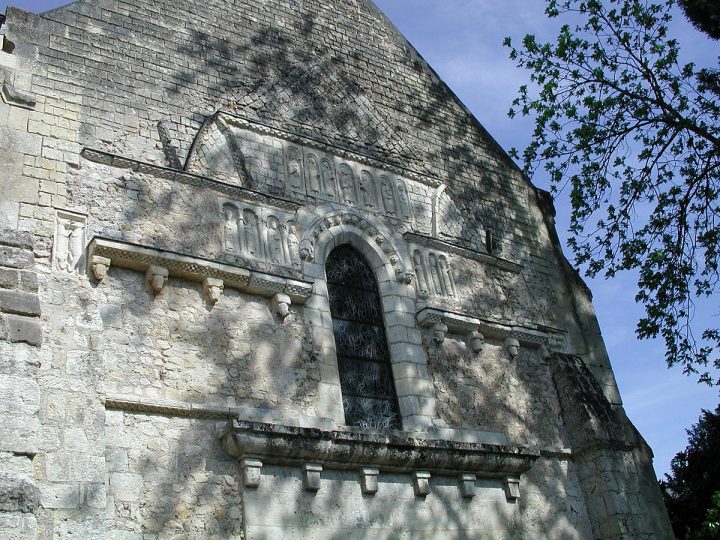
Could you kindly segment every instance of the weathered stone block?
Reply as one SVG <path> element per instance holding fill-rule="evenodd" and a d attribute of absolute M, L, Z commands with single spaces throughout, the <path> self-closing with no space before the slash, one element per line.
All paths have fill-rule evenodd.
<path fill-rule="evenodd" d="M 0 268 L 0 288 L 11 289 L 17 288 L 19 281 L 19 272 L 15 269 Z"/>
<path fill-rule="evenodd" d="M 32 252 L 26 249 L 10 246 L 0 246 L 0 266 L 4 266 L 12 268 L 25 269 L 32 268 L 34 265 L 34 258 Z"/>
<path fill-rule="evenodd" d="M 4 375 L 0 375 L 0 413 L 4 415 L 9 415 L 16 418 L 25 416 L 30 417 L 34 416 L 39 410 L 40 402 L 40 386 L 31 378 Z"/>
<path fill-rule="evenodd" d="M 0 289 L 0 310 L 9 313 L 23 315 L 36 316 L 40 316 L 40 304 L 38 296 L 34 294 L 20 291 Z"/>
<path fill-rule="evenodd" d="M 39 319 L 10 314 L 0 314 L 0 339 L 12 342 L 23 342 L 35 346 L 40 346 L 42 343 L 42 327 Z"/>
<path fill-rule="evenodd" d="M 36 540 L 37 522 L 34 514 L 0 514 L 0 538 L 7 540 Z"/>
<path fill-rule="evenodd" d="M 77 508 L 82 504 L 79 486 L 73 483 L 67 483 L 57 484 L 53 483 L 42 486 L 40 493 L 40 500 L 42 507 L 50 509 L 64 509 Z"/>
<path fill-rule="evenodd" d="M 7 472 L 0 472 L 0 512 L 10 512 L 30 513 L 34 512 L 38 504 L 39 492 L 34 483 L 28 478 Z"/>
<path fill-rule="evenodd" d="M 84 455 L 72 452 L 53 452 L 47 454 L 46 461 L 46 475 L 48 480 L 54 482 L 71 482 L 75 481 L 90 482 L 103 482 L 105 478 L 105 461 L 104 457 L 92 456 Z"/>
<path fill-rule="evenodd" d="M 139 501 L 145 489 L 143 476 L 139 474 L 129 473 L 112 473 L 110 476 L 110 492 L 116 500 L 130 502 Z"/>

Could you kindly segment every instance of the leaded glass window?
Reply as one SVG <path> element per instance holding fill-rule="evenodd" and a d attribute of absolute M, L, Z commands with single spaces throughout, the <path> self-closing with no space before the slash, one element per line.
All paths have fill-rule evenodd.
<path fill-rule="evenodd" d="M 365 259 L 350 246 L 345 245 L 337 248 L 329 255 L 326 267 L 327 281 L 346 423 L 350 425 L 380 429 L 401 429 L 396 393 L 392 376 L 389 353 L 384 328 L 378 286 L 372 271 Z"/>

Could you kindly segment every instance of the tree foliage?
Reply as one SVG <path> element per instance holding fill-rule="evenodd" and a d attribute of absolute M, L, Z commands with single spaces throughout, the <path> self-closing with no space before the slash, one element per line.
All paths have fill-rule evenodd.
<path fill-rule="evenodd" d="M 708 327 L 698 335 L 691 324 L 697 297 L 710 297 L 718 291 L 720 242 L 720 82 L 716 70 L 679 63 L 679 43 L 667 33 L 676 0 L 547 0 L 546 14 L 552 18 L 570 18 L 575 24 L 564 24 L 555 43 L 541 43 L 528 34 L 517 48 L 506 38 L 511 57 L 522 68 L 529 70 L 532 85 L 522 86 L 509 114 L 531 115 L 536 119 L 532 141 L 522 154 L 525 169 L 531 176 L 541 166 L 548 172 L 554 192 L 569 186 L 572 209 L 570 245 L 577 261 L 591 275 L 614 276 L 619 270 L 639 270 L 637 299 L 646 311 L 636 329 L 640 338 L 663 337 L 668 365 L 681 364 L 686 372 L 698 372 L 702 381 L 720 383 L 711 371 L 720 367 L 720 330 Z"/>
<path fill-rule="evenodd" d="M 697 29 L 706 33 L 715 39 L 720 40 L 720 3 L 716 0 L 678 0 L 685 14 Z"/>
<path fill-rule="evenodd" d="M 678 538 L 695 539 L 720 539 L 720 529 L 717 524 L 720 519 L 720 435 L 720 406 L 713 412 L 703 410 L 699 421 L 687 431 L 689 437 L 687 449 L 676 454 L 671 463 L 671 474 L 666 474 L 660 485 L 674 531 Z"/>

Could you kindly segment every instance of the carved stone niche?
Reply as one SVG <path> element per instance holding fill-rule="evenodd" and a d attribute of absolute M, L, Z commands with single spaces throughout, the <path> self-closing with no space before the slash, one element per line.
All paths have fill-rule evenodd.
<path fill-rule="evenodd" d="M 269 464 L 302 468 L 305 489 L 315 491 L 319 488 L 320 472 L 324 469 L 333 469 L 359 471 L 362 493 L 371 494 L 377 492 L 377 476 L 387 472 L 407 474 L 418 497 L 426 496 L 430 490 L 429 480 L 432 475 L 443 475 L 459 478 L 458 488 L 464 497 L 472 497 L 475 478 L 497 478 L 511 483 L 508 499 L 519 495 L 519 479 L 533 464 L 540 454 L 538 450 L 515 446 L 416 438 L 405 432 L 396 432 L 377 434 L 294 427 L 235 419 L 221 438 L 224 450 L 244 464 L 247 459 Z"/>
<path fill-rule="evenodd" d="M 55 237 L 53 249 L 53 266 L 55 270 L 68 273 L 74 273 L 80 270 L 80 264 L 85 248 L 86 215 L 66 211 L 58 210 L 56 216 Z"/>

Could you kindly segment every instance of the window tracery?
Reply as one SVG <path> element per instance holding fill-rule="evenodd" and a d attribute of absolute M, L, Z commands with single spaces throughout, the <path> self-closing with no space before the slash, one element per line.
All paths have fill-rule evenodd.
<path fill-rule="evenodd" d="M 349 425 L 378 429 L 400 429 L 400 418 L 383 321 L 378 287 L 373 273 L 367 262 L 352 247 L 345 245 L 334 249 L 327 259 L 326 272 L 330 304 L 346 422 Z"/>

